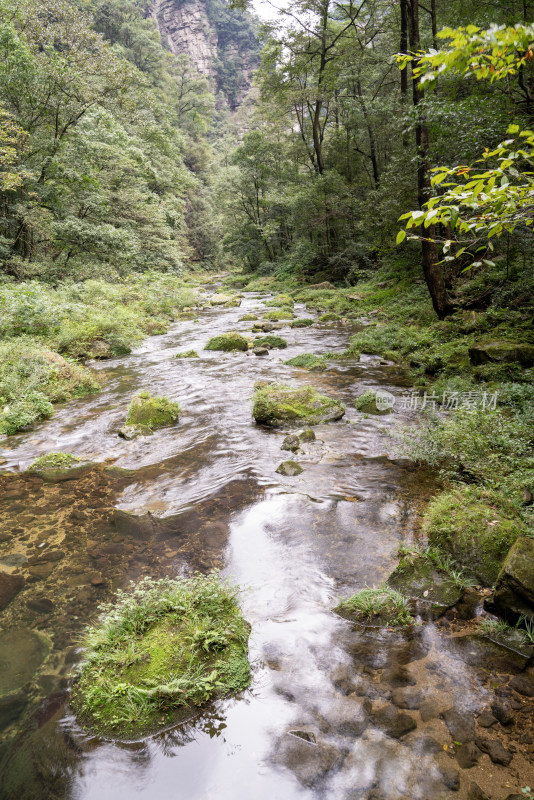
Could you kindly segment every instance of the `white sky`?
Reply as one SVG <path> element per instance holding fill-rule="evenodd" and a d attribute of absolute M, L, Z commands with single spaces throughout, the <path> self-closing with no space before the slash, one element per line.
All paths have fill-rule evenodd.
<path fill-rule="evenodd" d="M 276 9 L 266 0 L 252 0 L 252 8 L 260 18 L 263 21 L 270 21 L 275 19 L 277 15 Z M 284 0 L 273 0 L 274 4 L 279 7 L 284 7 Z"/>

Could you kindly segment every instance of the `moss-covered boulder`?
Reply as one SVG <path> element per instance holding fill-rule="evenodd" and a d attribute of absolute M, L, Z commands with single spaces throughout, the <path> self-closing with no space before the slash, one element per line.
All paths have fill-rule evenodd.
<path fill-rule="evenodd" d="M 233 695 L 247 688 L 250 682 L 250 668 L 247 655 L 250 627 L 241 614 L 237 600 L 237 591 L 215 574 L 184 579 L 146 579 L 126 592 L 118 592 L 115 601 L 104 607 L 101 620 L 86 631 L 82 641 L 84 657 L 72 695 L 73 706 L 82 724 L 102 733 L 121 736 L 141 736 L 186 717 L 212 699 Z"/>
<path fill-rule="evenodd" d="M 516 541 L 508 553 L 498 576 L 492 603 L 493 607 L 502 615 L 515 620 L 522 616 L 534 623 L 534 538 L 521 536 Z"/>
<path fill-rule="evenodd" d="M 253 400 L 253 417 L 259 423 L 271 426 L 279 426 L 295 424 L 305 421 L 309 426 L 341 419 L 345 412 L 343 405 L 338 401 L 320 394 L 312 386 L 293 387 L 280 384 L 258 384 L 255 389 Z"/>
<path fill-rule="evenodd" d="M 207 350 L 228 352 L 235 351 L 248 351 L 248 342 L 246 338 L 237 332 L 231 331 L 212 338 L 209 340 L 204 349 Z"/>
<path fill-rule="evenodd" d="M 266 347 L 277 349 L 285 349 L 287 346 L 287 341 L 282 337 L 274 335 L 266 335 L 266 336 L 254 339 L 254 347 Z"/>
<path fill-rule="evenodd" d="M 493 342 L 481 343 L 473 345 L 469 348 L 469 359 L 474 366 L 477 366 L 489 363 L 518 363 L 524 367 L 530 367 L 534 366 L 534 345 L 526 343 L 506 342 Z"/>
<path fill-rule="evenodd" d="M 289 320 L 293 318 L 293 313 L 291 309 L 279 309 L 275 310 L 269 311 L 263 315 L 263 319 L 270 321 L 278 321 Z"/>
<path fill-rule="evenodd" d="M 52 452 L 45 455 L 41 456 L 34 460 L 28 469 L 32 471 L 54 470 L 61 469 L 70 469 L 80 463 L 81 459 L 78 457 L 72 454 L 64 452 Z"/>
<path fill-rule="evenodd" d="M 285 436 L 280 449 L 293 452 L 297 452 L 300 448 L 300 440 L 298 436 L 294 434 L 290 434 Z"/>
<path fill-rule="evenodd" d="M 190 350 L 186 351 L 175 354 L 174 358 L 180 359 L 199 358 L 199 357 L 198 353 L 194 350 Z"/>
<path fill-rule="evenodd" d="M 148 426 L 142 425 L 123 425 L 118 432 L 118 436 L 123 439 L 127 441 L 131 441 L 144 436 L 148 436 L 152 434 L 152 430 Z"/>
<path fill-rule="evenodd" d="M 301 318 L 291 321 L 291 328 L 301 328 L 308 327 L 314 324 L 314 320 L 307 318 Z"/>
<path fill-rule="evenodd" d="M 127 412 L 126 421 L 126 426 L 141 426 L 151 431 L 164 427 L 170 426 L 176 423 L 179 419 L 180 409 L 178 403 L 174 402 L 163 396 L 152 396 L 147 392 L 142 392 L 133 397 Z"/>
<path fill-rule="evenodd" d="M 326 369 L 326 360 L 322 357 L 309 353 L 305 353 L 297 356 L 284 362 L 287 365 L 306 369 L 314 371 L 321 371 Z"/>
<path fill-rule="evenodd" d="M 449 492 L 443 493 L 432 500 L 427 509 L 423 523 L 423 532 L 427 535 L 430 545 L 435 546 L 450 554 L 453 559 L 478 579 L 484 586 L 490 586 L 495 583 L 506 555 L 518 536 L 526 531 L 517 511 L 498 494 L 473 486 L 462 486 Z"/>
<path fill-rule="evenodd" d="M 407 598 L 415 600 L 428 609 L 429 614 L 432 618 L 436 618 L 458 603 L 462 596 L 462 590 L 451 578 L 448 574 L 436 568 L 431 559 L 422 557 L 417 558 L 404 557 L 387 580 L 387 585 L 394 589 Z"/>
<path fill-rule="evenodd" d="M 287 307 L 292 308 L 294 305 L 294 299 L 288 294 L 279 294 L 265 304 L 266 306 L 279 307 Z"/>
<path fill-rule="evenodd" d="M 248 313 L 243 315 L 243 316 L 239 318 L 239 321 L 253 321 L 258 320 L 258 316 L 252 313 Z"/>
<path fill-rule="evenodd" d="M 310 429 L 309 429 L 302 431 L 299 435 L 299 437 L 300 441 L 305 442 L 314 441 L 316 440 L 316 436 L 314 431 Z"/>
<path fill-rule="evenodd" d="M 288 460 L 283 462 L 277 467 L 276 472 L 284 476 L 288 477 L 292 477 L 297 476 L 303 472 L 303 468 L 296 462 L 292 460 Z"/>
<path fill-rule="evenodd" d="M 229 302 L 232 302 L 235 298 L 232 296 L 220 293 L 217 293 L 211 296 L 210 301 L 212 306 L 222 306 Z"/>
<path fill-rule="evenodd" d="M 371 391 L 367 391 L 356 398 L 356 400 L 354 404 L 357 411 L 367 414 L 380 415 L 386 415 L 394 412 L 390 407 L 384 408 L 380 405 L 377 404 L 377 396 L 375 392 Z"/>

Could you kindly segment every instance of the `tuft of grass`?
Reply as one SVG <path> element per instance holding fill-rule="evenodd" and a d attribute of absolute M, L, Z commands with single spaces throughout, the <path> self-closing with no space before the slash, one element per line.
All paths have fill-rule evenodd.
<path fill-rule="evenodd" d="M 291 321 L 291 328 L 299 328 L 308 327 L 314 324 L 314 320 L 307 318 L 301 318 Z"/>
<path fill-rule="evenodd" d="M 243 316 L 239 318 L 239 321 L 251 321 L 258 320 L 258 316 L 252 313 L 248 313 L 243 315 Z"/>
<path fill-rule="evenodd" d="M 334 611 L 363 623 L 400 627 L 411 625 L 414 621 L 409 609 L 407 599 L 401 594 L 388 586 L 383 586 L 376 588 L 366 587 L 338 604 Z"/>
<path fill-rule="evenodd" d="M 193 358 L 199 358 L 199 357 L 198 353 L 194 350 L 192 349 L 190 350 L 175 354 L 174 358 L 182 359 Z"/>
<path fill-rule="evenodd" d="M 342 318 L 341 317 L 340 315 L 334 312 L 326 312 L 319 317 L 319 322 L 325 323 L 328 322 L 338 321 Z"/>
<path fill-rule="evenodd" d="M 263 314 L 263 319 L 270 321 L 276 321 L 289 320 L 293 318 L 293 313 L 292 309 L 280 309 L 276 310 L 270 311 Z"/>
<path fill-rule="evenodd" d="M 28 469 L 32 471 L 63 469 L 69 469 L 82 460 L 80 458 L 72 454 L 63 452 L 52 452 L 45 455 L 41 456 L 34 460 Z"/>
<path fill-rule="evenodd" d="M 292 309 L 294 305 L 294 299 L 288 294 L 283 293 L 278 295 L 269 301 L 264 304 L 267 306 L 284 308 L 286 307 Z"/>
<path fill-rule="evenodd" d="M 136 585 L 132 583 L 128 591 L 118 591 L 114 601 L 100 607 L 101 616 L 98 622 L 86 630 L 81 641 L 84 654 L 72 695 L 73 707 L 83 723 L 103 733 L 124 736 L 139 736 L 151 732 L 176 719 L 179 714 L 201 706 L 215 698 L 233 695 L 247 688 L 250 682 L 250 666 L 248 660 L 248 642 L 250 627 L 243 617 L 237 602 L 238 590 L 213 573 L 184 579 L 144 579 Z"/>

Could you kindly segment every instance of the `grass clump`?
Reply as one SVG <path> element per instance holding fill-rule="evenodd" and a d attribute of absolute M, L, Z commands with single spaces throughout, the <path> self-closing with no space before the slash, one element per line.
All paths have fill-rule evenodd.
<path fill-rule="evenodd" d="M 293 328 L 301 328 L 308 327 L 314 324 L 314 320 L 307 318 L 300 318 L 292 321 L 290 326 Z"/>
<path fill-rule="evenodd" d="M 335 321 L 339 321 L 341 319 L 340 315 L 334 312 L 326 312 L 319 317 L 319 322 L 323 322 L 323 323 Z"/>
<path fill-rule="evenodd" d="M 239 318 L 239 321 L 253 321 L 258 320 L 258 316 L 252 313 L 248 313 L 243 315 L 243 316 Z"/>
<path fill-rule="evenodd" d="M 267 312 L 263 314 L 263 319 L 270 321 L 276 321 L 289 320 L 293 318 L 293 311 L 290 309 L 279 309 Z"/>
<path fill-rule="evenodd" d="M 228 352 L 233 351 L 248 351 L 248 343 L 247 339 L 237 332 L 227 332 L 215 337 L 213 337 L 209 340 L 204 349 L 207 350 Z"/>
<path fill-rule="evenodd" d="M 413 624 L 414 620 L 410 612 L 406 598 L 394 589 L 386 586 L 375 588 L 366 587 L 338 604 L 334 611 L 340 615 L 363 624 L 368 624 L 392 627 L 403 627 Z"/>
<path fill-rule="evenodd" d="M 287 342 L 284 338 L 274 335 L 269 334 L 265 336 L 258 338 L 254 340 L 254 346 L 260 347 L 263 346 L 267 346 L 271 348 L 280 349 L 285 349 L 287 346 Z"/>
<path fill-rule="evenodd" d="M 283 293 L 278 295 L 269 301 L 265 303 L 266 306 L 277 307 L 287 307 L 292 309 L 294 305 L 294 299 L 288 294 Z"/>
<path fill-rule="evenodd" d="M 127 592 L 119 591 L 114 601 L 101 607 L 101 617 L 98 623 L 86 630 L 81 643 L 85 652 L 72 695 L 74 707 L 82 722 L 101 732 L 123 736 L 140 736 L 182 717 L 213 699 L 233 695 L 247 688 L 250 682 L 250 667 L 247 656 L 250 627 L 243 618 L 237 602 L 238 591 L 213 573 L 207 576 L 197 575 L 187 579 L 144 579 Z"/>
<path fill-rule="evenodd" d="M 526 535 L 529 531 L 522 522 L 516 509 L 498 493 L 477 486 L 459 485 L 451 490 L 437 496 L 428 505 L 423 522 L 423 531 L 428 538 L 429 544 L 450 555 L 455 562 L 476 576 L 483 585 L 491 586 L 495 581 L 508 551 L 519 535 Z"/>
<path fill-rule="evenodd" d="M 191 358 L 199 358 L 199 357 L 198 353 L 194 350 L 192 349 L 190 350 L 175 354 L 174 358 L 182 359 Z"/>
<path fill-rule="evenodd" d="M 81 461 L 81 459 L 73 454 L 62 452 L 52 452 L 39 457 L 33 461 L 28 470 L 35 471 L 45 470 L 66 469 L 71 468 Z"/>
<path fill-rule="evenodd" d="M 126 421 L 126 425 L 139 426 L 145 427 L 152 431 L 159 428 L 172 425 L 178 421 L 179 415 L 181 410 L 179 405 L 165 397 L 161 396 L 152 396 L 147 392 L 143 392 L 133 397 L 127 412 Z"/>
<path fill-rule="evenodd" d="M 309 425 L 313 425 L 340 419 L 345 414 L 345 409 L 340 402 L 319 393 L 311 386 L 293 387 L 280 384 L 261 384 L 256 386 L 253 399 L 253 416 L 256 422 L 271 426 L 289 424 L 304 421 Z"/>
<path fill-rule="evenodd" d="M 308 353 L 304 353 L 297 356 L 284 362 L 284 364 L 291 366 L 303 368 L 316 371 L 317 370 L 322 370 L 326 369 L 326 362 L 323 357 Z"/>

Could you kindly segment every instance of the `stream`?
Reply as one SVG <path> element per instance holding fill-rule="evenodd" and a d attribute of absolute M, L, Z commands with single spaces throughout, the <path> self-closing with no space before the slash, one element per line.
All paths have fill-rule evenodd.
<path fill-rule="evenodd" d="M 407 632 L 360 629 L 331 612 L 339 599 L 385 580 L 398 561 L 398 544 L 418 541 L 418 510 L 437 484 L 434 476 L 395 455 L 391 431 L 414 419 L 414 412 L 401 410 L 386 416 L 366 416 L 354 410 L 355 399 L 367 389 L 380 387 L 400 396 L 411 385 L 400 367 L 370 357 L 330 362 L 324 372 L 311 372 L 282 364 L 299 353 L 344 352 L 353 328 L 339 323 L 275 331 L 288 340 L 288 348 L 263 355 L 203 351 L 208 338 L 229 330 L 250 332 L 251 322 L 238 322 L 243 313 L 261 313 L 269 296 L 246 293 L 239 308 L 206 308 L 194 319 L 174 323 L 168 333 L 147 339 L 129 355 L 90 364 L 106 376 L 102 393 L 60 406 L 50 420 L 2 442 L 0 566 L 22 584 L 0 616 L 0 800 L 116 800 L 120 797 L 147 800 L 354 800 L 439 800 L 446 797 L 503 799 L 534 783 L 530 705 L 506 684 L 526 666 L 521 656 L 465 634 L 428 621 Z M 253 684 L 242 696 L 213 704 L 200 717 L 139 742 L 111 742 L 81 729 L 68 706 L 69 679 L 78 657 L 77 636 L 113 591 L 145 576 L 179 575 L 214 567 L 244 588 L 240 603 L 252 629 L 250 644 Z M 250 414 L 254 382 L 261 379 L 312 385 L 346 404 L 344 420 L 315 427 L 317 441 L 305 442 L 296 459 L 305 470 L 298 477 L 281 477 L 275 468 L 293 455 L 279 449 L 285 432 L 256 425 Z M 144 389 L 178 401 L 183 411 L 178 425 L 128 443 L 117 435 L 132 395 Z M 70 481 L 50 482 L 22 473 L 37 456 L 60 449 L 97 464 L 74 471 Z M 468 769 L 454 755 L 460 743 L 472 742 L 480 735 L 503 744 L 514 755 L 509 764 L 498 763 L 486 752 Z M 476 717 L 500 697 L 513 698 L 514 721 L 482 731 Z M 195 349 L 201 358 L 174 359 L 175 353 Z M 296 316 L 315 316 L 297 304 Z M 473 794 L 475 782 L 485 794 Z"/>

